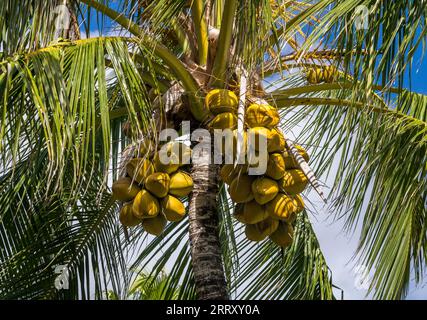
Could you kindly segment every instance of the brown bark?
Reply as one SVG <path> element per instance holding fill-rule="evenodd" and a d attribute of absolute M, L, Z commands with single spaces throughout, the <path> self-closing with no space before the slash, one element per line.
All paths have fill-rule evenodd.
<path fill-rule="evenodd" d="M 220 243 L 219 238 L 217 205 L 218 183 L 218 166 L 207 163 L 194 163 L 192 171 L 194 186 L 189 208 L 189 230 L 191 249 L 193 271 L 195 279 L 196 291 L 198 299 L 205 300 L 220 299 L 224 300 L 228 299 L 227 287 L 224 273 Z M 208 149 L 202 157 L 207 156 Z"/>

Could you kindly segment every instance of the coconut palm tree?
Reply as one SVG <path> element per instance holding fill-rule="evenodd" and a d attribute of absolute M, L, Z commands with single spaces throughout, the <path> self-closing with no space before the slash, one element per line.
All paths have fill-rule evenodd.
<path fill-rule="evenodd" d="M 182 120 L 191 120 L 191 128 L 205 128 L 211 116 L 203 100 L 210 88 L 234 88 L 258 96 L 280 109 L 282 130 L 311 153 L 310 167 L 317 177 L 329 177 L 332 185 L 327 195 L 330 211 L 336 219 L 344 219 L 346 231 L 360 230 L 359 243 L 355 257 L 373 273 L 369 290 L 375 298 L 396 299 L 405 297 L 412 275 L 417 283 L 422 282 L 427 252 L 427 96 L 404 89 L 418 53 L 424 50 L 427 31 L 427 7 L 425 1 L 333 0 L 157 0 L 79 0 L 25 1 L 3 0 L 0 12 L 0 298 L 45 298 L 78 299 L 101 298 L 104 291 L 112 290 L 120 298 L 126 297 L 132 278 L 129 268 L 150 269 L 153 279 L 168 269 L 161 295 L 164 299 L 226 299 L 230 298 L 289 299 L 334 299 L 333 278 L 313 229 L 310 206 L 296 219 L 294 244 L 284 250 L 267 241 L 255 244 L 244 238 L 244 229 L 232 217 L 234 207 L 218 176 L 218 165 L 198 164 L 190 168 L 195 187 L 188 201 L 188 219 L 168 225 L 160 237 L 152 238 L 142 228 L 124 229 L 117 220 L 119 205 L 110 195 L 111 182 L 120 175 L 121 160 L 130 146 L 166 127 L 178 128 Z M 56 266 L 68 272 L 68 289 L 58 290 L 55 286 Z M 334 71 L 330 80 L 321 81 L 316 72 L 330 66 Z M 94 24 L 101 35 L 90 37 Z M 318 200 L 316 193 L 311 193 L 306 202 Z M 321 192 L 316 182 L 312 188 Z"/>

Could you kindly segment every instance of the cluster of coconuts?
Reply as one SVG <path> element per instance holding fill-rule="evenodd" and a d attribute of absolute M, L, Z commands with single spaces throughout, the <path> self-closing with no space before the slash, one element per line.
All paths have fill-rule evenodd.
<path fill-rule="evenodd" d="M 318 67 L 314 68 L 310 68 L 307 72 L 307 81 L 311 84 L 318 84 L 324 82 L 328 83 L 332 83 L 336 78 L 337 74 L 337 70 L 334 66 L 330 65 L 322 68 Z"/>
<path fill-rule="evenodd" d="M 269 237 L 273 242 L 282 247 L 287 247 L 292 243 L 294 234 L 293 225 L 297 216 L 304 208 L 304 203 L 300 193 L 306 188 L 308 180 L 296 161 L 287 148 L 285 138 L 277 127 L 281 118 L 276 108 L 261 101 L 249 105 L 245 112 L 245 132 L 243 136 L 243 148 L 248 151 L 251 147 L 258 153 L 260 137 L 266 138 L 268 155 L 265 173 L 258 175 L 249 174 L 249 168 L 260 165 L 246 158 L 243 164 L 226 164 L 222 166 L 220 173 L 221 178 L 228 187 L 230 198 L 236 203 L 234 217 L 240 222 L 246 225 L 245 230 L 246 237 L 253 241 L 261 241 Z M 236 116 L 238 101 L 237 97 L 231 90 L 213 89 L 206 97 L 206 104 L 215 116 L 210 124 L 211 128 L 222 129 L 234 129 L 237 124 Z M 303 158 L 308 162 L 308 154 L 302 147 L 297 145 L 296 147 Z M 253 146 L 249 146 L 248 134 L 253 134 Z M 235 148 L 237 131 L 234 130 L 233 148 Z"/>
<path fill-rule="evenodd" d="M 141 224 L 146 232 L 158 236 L 162 233 L 168 221 L 175 222 L 182 220 L 186 214 L 186 207 L 181 199 L 189 195 L 193 188 L 193 180 L 189 174 L 182 170 L 187 163 L 186 159 L 191 158 L 191 149 L 183 143 L 172 141 L 161 147 L 168 160 L 163 162 L 160 151 L 155 151 L 155 142 L 148 140 L 141 144 L 133 159 L 126 164 L 126 177 L 120 178 L 113 183 L 112 189 L 114 198 L 123 202 L 119 217 L 121 224 L 127 227 L 133 227 Z"/>

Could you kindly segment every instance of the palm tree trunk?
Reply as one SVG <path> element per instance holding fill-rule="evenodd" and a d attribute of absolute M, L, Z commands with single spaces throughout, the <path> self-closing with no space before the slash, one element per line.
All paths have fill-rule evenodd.
<path fill-rule="evenodd" d="M 189 230 L 193 270 L 195 279 L 196 291 L 198 298 L 202 300 L 213 299 L 228 299 L 227 289 L 222 260 L 221 250 L 218 232 L 217 196 L 218 192 L 218 166 L 207 163 L 194 163 L 192 171 L 194 186 L 189 208 Z M 205 149 L 205 153 L 210 152 Z M 205 154 L 203 158 L 209 155 Z"/>

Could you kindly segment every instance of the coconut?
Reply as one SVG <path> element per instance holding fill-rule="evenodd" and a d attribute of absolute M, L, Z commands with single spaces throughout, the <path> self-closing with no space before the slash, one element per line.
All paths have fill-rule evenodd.
<path fill-rule="evenodd" d="M 154 168 L 156 172 L 161 172 L 169 174 L 171 174 L 179 169 L 180 165 L 179 159 L 178 155 L 169 153 L 169 154 L 161 152 L 160 154 L 159 152 L 155 154 L 153 162 L 154 162 Z"/>
<path fill-rule="evenodd" d="M 335 79 L 338 73 L 337 68 L 331 65 L 330 66 L 326 66 L 323 71 L 323 75 L 324 81 L 328 83 L 332 83 Z"/>
<path fill-rule="evenodd" d="M 267 149 L 269 153 L 277 152 L 281 152 L 285 149 L 286 145 L 286 143 L 283 135 L 280 131 L 276 129 L 272 129 L 270 132 L 269 137 L 268 135 Z"/>
<path fill-rule="evenodd" d="M 154 167 L 149 159 L 144 159 L 136 158 L 131 160 L 126 164 L 126 171 L 128 175 L 138 183 L 141 184 L 146 178 L 148 176 L 153 173 L 154 173 Z"/>
<path fill-rule="evenodd" d="M 271 178 L 275 180 L 279 180 L 280 179 L 284 176 L 285 172 L 285 162 L 283 156 L 279 153 L 273 153 L 269 155 L 266 172 L 266 175 Z"/>
<path fill-rule="evenodd" d="M 137 195 L 140 190 L 140 189 L 137 185 L 133 184 L 132 185 L 132 180 L 129 178 L 125 177 L 117 180 L 112 184 L 113 197 L 117 200 L 126 202 L 132 200 Z"/>
<path fill-rule="evenodd" d="M 294 196 L 293 198 L 296 209 L 295 212 L 298 213 L 302 212 L 304 209 L 305 205 L 303 200 L 301 196 L 301 195 L 297 194 L 299 195 Z"/>
<path fill-rule="evenodd" d="M 292 169 L 298 169 L 300 168 L 296 160 L 291 153 L 286 150 L 283 152 L 283 156 L 285 161 L 285 166 L 287 170 Z M 298 145 L 295 145 L 295 147 L 298 151 L 299 153 L 305 160 L 307 162 L 309 161 L 309 157 L 308 154 L 304 148 Z"/>
<path fill-rule="evenodd" d="M 251 188 L 252 188 L 252 192 L 256 201 L 257 202 L 261 205 L 265 204 L 274 199 L 278 193 L 279 189 L 277 182 L 269 178 L 264 177 L 260 177 L 253 181 Z"/>
<path fill-rule="evenodd" d="M 261 148 L 260 141 L 265 141 L 266 144 L 267 142 L 267 150 L 268 148 L 268 141 L 271 134 L 270 130 L 268 128 L 262 127 L 254 127 L 250 129 L 249 129 L 247 134 L 248 138 L 248 148 L 252 148 L 253 150 L 260 151 Z"/>
<path fill-rule="evenodd" d="M 173 160 L 178 159 L 178 162 L 180 166 L 184 166 L 185 165 L 190 164 L 192 152 L 191 148 L 185 144 L 181 142 L 177 141 L 171 141 L 166 144 L 161 148 L 166 151 L 168 156 Z M 176 161 L 172 161 L 173 164 Z"/>
<path fill-rule="evenodd" d="M 166 196 L 168 194 L 169 190 L 170 182 L 170 178 L 168 174 L 166 173 L 160 172 L 156 172 L 147 177 L 145 181 L 145 188 L 158 198 L 162 198 Z"/>
<path fill-rule="evenodd" d="M 153 235 L 158 236 L 162 233 L 167 223 L 167 221 L 163 214 L 159 214 L 155 217 L 150 219 L 145 219 L 142 221 L 142 225 L 145 231 Z"/>
<path fill-rule="evenodd" d="M 279 223 L 279 221 L 269 218 L 266 219 L 256 224 L 250 224 L 246 225 L 245 232 L 247 238 L 252 241 L 256 241 L 258 242 L 263 240 L 277 230 Z"/>
<path fill-rule="evenodd" d="M 133 213 L 132 207 L 133 205 L 132 203 L 128 203 L 123 206 L 120 211 L 119 216 L 119 220 L 121 224 L 127 227 L 133 227 L 141 223 L 142 219 L 137 218 Z"/>
<path fill-rule="evenodd" d="M 280 191 L 288 195 L 295 195 L 302 192 L 306 187 L 308 183 L 308 180 L 302 170 L 296 169 L 292 169 L 290 170 L 286 170 L 285 175 L 279 181 L 279 185 Z"/>
<path fill-rule="evenodd" d="M 279 122 L 280 118 L 276 108 L 272 106 L 265 104 L 251 104 L 247 109 L 245 115 L 245 119 L 247 124 L 250 128 L 257 127 L 266 127 L 271 129 L 276 126 Z"/>
<path fill-rule="evenodd" d="M 142 189 L 137 195 L 134 200 L 132 205 L 133 213 L 137 218 L 142 219 L 153 218 L 159 214 L 160 210 L 160 206 L 158 200 L 146 190 Z"/>
<path fill-rule="evenodd" d="M 236 203 L 241 203 L 248 202 L 254 199 L 254 197 L 251 188 L 252 183 L 254 179 L 246 174 L 240 174 L 233 180 L 229 187 L 228 191 L 232 200 Z"/>
<path fill-rule="evenodd" d="M 216 115 L 214 118 L 210 123 L 210 125 L 209 125 L 211 129 L 223 129 L 221 130 L 229 129 L 234 130 L 237 126 L 237 118 L 234 113 L 230 112 L 226 112 Z"/>
<path fill-rule="evenodd" d="M 226 164 L 224 165 L 223 165 L 220 171 L 220 176 L 223 182 L 227 184 L 231 184 L 233 180 L 237 177 L 242 174 L 247 173 L 248 169 L 248 165 L 243 165 L 237 164 L 239 165 L 230 164 Z"/>
<path fill-rule="evenodd" d="M 161 200 L 161 205 L 163 213 L 168 221 L 175 222 L 182 220 L 184 217 L 186 212 L 184 204 L 178 199 L 170 195 L 167 195 L 166 197 Z"/>
<path fill-rule="evenodd" d="M 307 75 L 307 81 L 311 84 L 317 84 L 323 81 L 324 81 L 322 68 L 312 68 L 308 70 Z"/>
<path fill-rule="evenodd" d="M 255 224 L 268 218 L 269 216 L 266 210 L 265 206 L 260 205 L 254 200 L 243 204 L 238 204 L 235 209 L 234 216 L 239 222 L 246 224 Z"/>
<path fill-rule="evenodd" d="M 230 132 L 224 131 L 223 134 L 225 134 L 219 139 L 220 136 L 214 138 L 214 146 L 216 154 L 220 153 L 224 156 L 232 156 L 234 161 L 235 157 L 236 159 L 237 152 L 238 130 L 236 129 Z M 245 131 L 242 134 L 242 145 L 241 150 L 243 155 L 245 154 L 246 150 L 247 139 L 247 135 Z"/>
<path fill-rule="evenodd" d="M 142 141 L 137 147 L 135 151 L 135 157 L 140 158 L 151 158 L 156 148 L 156 143 L 153 141 L 149 139 L 145 139 L 147 140 Z"/>
<path fill-rule="evenodd" d="M 273 242 L 279 246 L 284 248 L 289 246 L 292 244 L 294 236 L 294 231 L 292 225 L 284 222 L 280 222 L 276 231 L 270 235 L 270 238 Z"/>
<path fill-rule="evenodd" d="M 232 91 L 224 89 L 214 89 L 207 94 L 205 98 L 205 102 L 208 109 L 215 115 L 220 114 L 226 112 L 237 112 L 238 99 L 235 93 Z"/>
<path fill-rule="evenodd" d="M 297 204 L 292 197 L 282 193 L 279 193 L 273 200 L 266 204 L 266 209 L 268 213 L 272 218 L 289 222 L 296 218 L 294 216 L 298 209 Z"/>
<path fill-rule="evenodd" d="M 180 197 L 184 197 L 188 195 L 193 189 L 193 180 L 190 175 L 184 172 L 180 171 L 179 171 L 170 176 L 170 180 L 169 189 L 169 193 L 175 196 Z"/>

